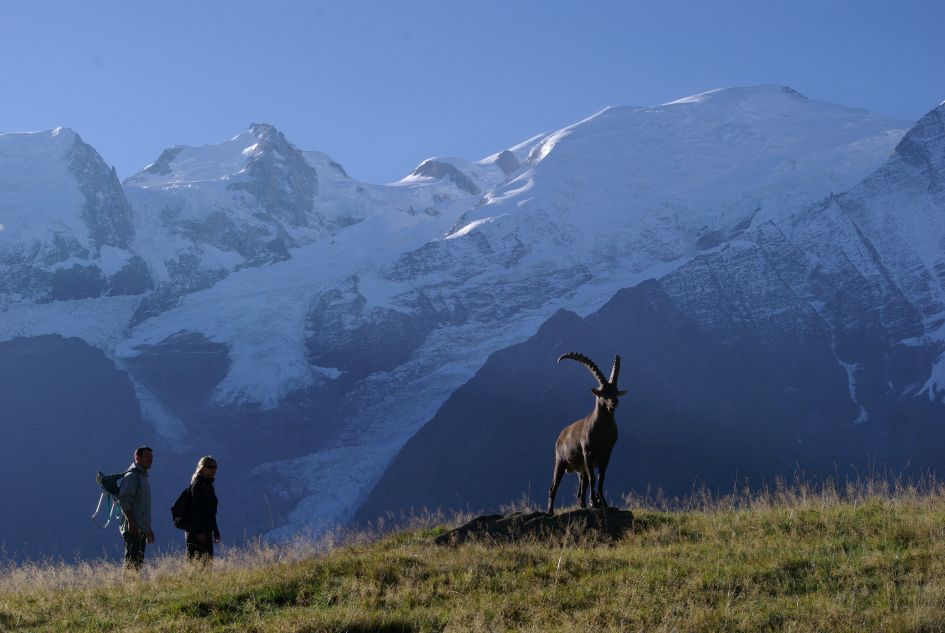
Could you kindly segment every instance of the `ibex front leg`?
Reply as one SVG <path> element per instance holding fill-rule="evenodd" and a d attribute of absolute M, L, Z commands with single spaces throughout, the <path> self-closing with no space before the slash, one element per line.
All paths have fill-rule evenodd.
<path fill-rule="evenodd" d="M 588 481 L 588 477 L 586 473 L 580 471 L 579 476 L 579 485 L 577 497 L 579 507 L 583 509 L 587 507 L 588 489 L 589 491 Z"/>
<path fill-rule="evenodd" d="M 609 462 L 609 456 L 601 461 L 599 468 L 598 486 L 596 491 L 592 495 L 592 501 L 595 507 L 599 507 L 605 509 L 608 507 L 605 501 L 603 493 L 606 470 Z"/>

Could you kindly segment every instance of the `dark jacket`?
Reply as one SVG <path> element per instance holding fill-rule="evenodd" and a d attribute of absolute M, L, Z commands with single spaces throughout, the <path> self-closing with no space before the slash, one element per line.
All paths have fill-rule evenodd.
<path fill-rule="evenodd" d="M 187 534 L 210 533 L 215 539 L 220 535 L 216 519 L 218 502 L 213 485 L 214 479 L 202 476 L 198 476 L 190 488 L 191 492 L 191 499 L 190 518 Z"/>

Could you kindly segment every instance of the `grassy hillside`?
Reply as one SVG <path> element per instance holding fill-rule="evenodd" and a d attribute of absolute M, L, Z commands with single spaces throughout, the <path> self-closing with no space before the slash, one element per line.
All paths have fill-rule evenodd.
<path fill-rule="evenodd" d="M 945 491 L 937 485 L 891 488 L 873 485 L 815 491 L 803 486 L 765 494 L 636 507 L 639 529 L 617 543 L 602 543 L 591 534 L 575 534 L 549 542 L 534 539 L 507 546 L 483 543 L 437 548 L 430 541 L 446 527 L 414 528 L 376 539 L 350 534 L 345 543 L 321 541 L 227 553 L 218 560 L 212 572 L 190 569 L 173 559 L 149 560 L 144 578 L 127 581 L 113 564 L 8 566 L 0 577 L 0 631 L 490 631 L 501 630 L 762 631 L 945 631 Z"/>

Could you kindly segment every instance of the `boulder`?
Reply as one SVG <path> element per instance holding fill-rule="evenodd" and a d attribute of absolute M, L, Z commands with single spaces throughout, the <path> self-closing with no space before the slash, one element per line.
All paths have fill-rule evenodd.
<path fill-rule="evenodd" d="M 617 539 L 634 529 L 634 517 L 632 511 L 609 508 L 605 510 L 591 509 L 579 509 L 552 515 L 544 512 L 515 512 L 503 515 L 499 514 L 479 516 L 463 525 L 435 538 L 435 545 L 455 545 L 471 541 L 502 543 L 509 543 L 521 540 L 555 538 L 586 535 L 596 539 Z"/>

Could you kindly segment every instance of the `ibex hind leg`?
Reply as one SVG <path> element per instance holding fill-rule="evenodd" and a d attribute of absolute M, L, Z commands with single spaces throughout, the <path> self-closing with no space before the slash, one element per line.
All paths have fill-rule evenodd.
<path fill-rule="evenodd" d="M 565 474 L 565 464 L 556 458 L 551 486 L 549 492 L 547 511 L 548 514 L 554 514 L 554 502 L 557 490 L 564 474 Z"/>
<path fill-rule="evenodd" d="M 583 509 L 587 507 L 587 500 L 589 484 L 589 480 L 587 474 L 583 472 L 579 473 L 579 486 L 577 496 L 579 507 Z"/>
<path fill-rule="evenodd" d="M 585 475 L 588 483 L 586 487 L 591 492 L 591 501 L 593 506 L 597 508 L 597 494 L 595 490 L 597 484 L 594 470 L 594 466 L 589 454 L 585 450 L 584 455 L 584 459 L 585 473 L 582 473 L 582 483 L 584 480 Z M 582 499 L 581 507 L 586 509 L 586 504 L 583 498 Z"/>

